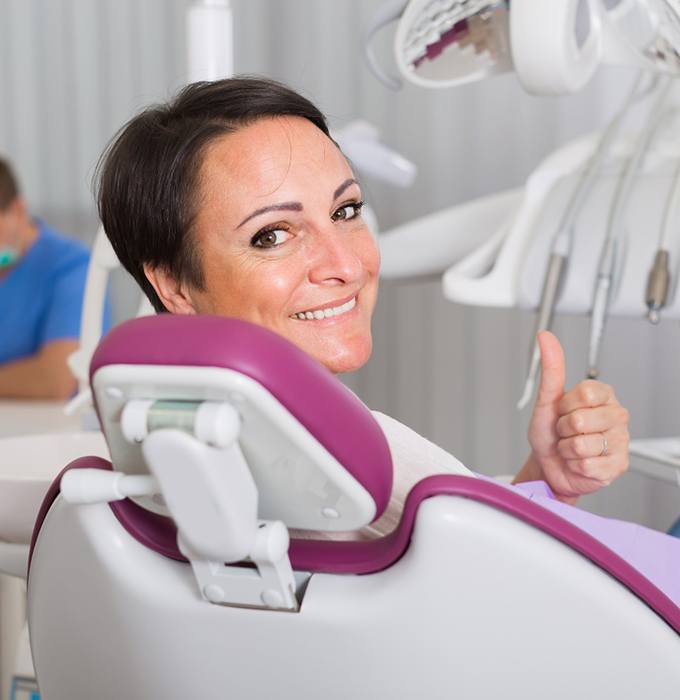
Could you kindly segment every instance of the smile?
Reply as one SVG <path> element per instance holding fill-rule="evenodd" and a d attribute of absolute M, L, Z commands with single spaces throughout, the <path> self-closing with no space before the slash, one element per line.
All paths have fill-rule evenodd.
<path fill-rule="evenodd" d="M 301 320 L 321 320 L 325 318 L 330 318 L 342 315 L 352 310 L 356 304 L 356 297 L 353 298 L 341 305 L 312 311 L 304 311 L 292 315 L 292 317 Z"/>

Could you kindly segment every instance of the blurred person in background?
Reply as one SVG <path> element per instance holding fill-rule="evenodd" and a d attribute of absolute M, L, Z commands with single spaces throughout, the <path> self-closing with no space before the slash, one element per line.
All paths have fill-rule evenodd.
<path fill-rule="evenodd" d="M 66 399 L 77 389 L 76 381 L 67 364 L 67 358 L 78 346 L 81 313 L 89 256 L 88 250 L 80 243 L 65 237 L 30 215 L 9 163 L 0 157 L 0 398 Z"/>

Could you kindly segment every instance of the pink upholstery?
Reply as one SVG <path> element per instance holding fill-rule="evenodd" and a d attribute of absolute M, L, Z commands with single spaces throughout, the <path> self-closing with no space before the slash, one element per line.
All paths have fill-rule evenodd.
<path fill-rule="evenodd" d="M 284 338 L 259 326 L 237 319 L 208 316 L 182 316 L 164 314 L 128 321 L 114 328 L 100 343 L 91 361 L 90 378 L 102 367 L 113 364 L 188 366 L 226 368 L 236 371 L 257 381 L 273 395 L 371 494 L 376 504 L 376 518 L 382 514 L 388 503 L 392 485 L 392 465 L 390 451 L 382 431 L 365 405 L 324 367 Z"/>

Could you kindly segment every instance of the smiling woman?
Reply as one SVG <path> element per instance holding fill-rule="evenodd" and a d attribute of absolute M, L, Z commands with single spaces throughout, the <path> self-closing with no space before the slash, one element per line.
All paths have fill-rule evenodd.
<path fill-rule="evenodd" d="M 363 195 L 347 160 L 330 136 L 323 115 L 308 100 L 281 84 L 259 78 L 236 78 L 187 86 L 170 104 L 149 108 L 126 125 L 104 155 L 100 169 L 99 208 L 104 227 L 121 262 L 141 286 L 158 312 L 228 315 L 265 326 L 291 341 L 335 373 L 354 371 L 367 362 L 372 349 L 371 320 L 378 288 L 379 256 L 376 244 L 361 214 Z M 533 449 L 516 480 L 544 479 L 562 501 L 574 502 L 579 495 L 599 489 L 625 470 L 628 462 L 627 415 L 608 386 L 591 380 L 564 392 L 564 360 L 558 341 L 547 333 L 540 340 L 543 364 L 542 381 L 528 436 Z M 389 417 L 375 413 L 386 435 L 394 461 L 394 488 L 388 512 L 364 535 L 384 534 L 395 525 L 407 493 L 416 482 L 432 473 L 470 473 L 457 459 Z"/>
<path fill-rule="evenodd" d="M 329 137 L 305 118 L 285 116 L 264 118 L 229 135 L 218 138 L 205 149 L 199 176 L 199 206 L 191 230 L 202 261 L 203 284 L 200 289 L 177 281 L 172 274 L 157 266 L 145 265 L 145 273 L 165 307 L 174 313 L 207 313 L 242 318 L 270 328 L 295 343 L 336 373 L 355 370 L 366 362 L 371 352 L 371 318 L 376 299 L 379 255 L 373 238 L 361 217 L 361 192 L 344 157 Z"/>
<path fill-rule="evenodd" d="M 274 81 L 242 78 L 188 86 L 173 104 L 149 109 L 126 126 L 102 162 L 99 201 L 102 221 L 120 259 L 147 294 L 158 312 L 222 314 L 245 319 L 273 329 L 299 346 L 335 372 L 353 371 L 364 364 L 371 353 L 371 318 L 376 299 L 379 258 L 377 247 L 361 215 L 361 190 L 346 159 L 330 138 L 323 115 L 306 99 Z"/>

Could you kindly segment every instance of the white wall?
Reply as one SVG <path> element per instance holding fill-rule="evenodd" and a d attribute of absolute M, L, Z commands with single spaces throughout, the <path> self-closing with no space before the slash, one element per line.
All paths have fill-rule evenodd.
<path fill-rule="evenodd" d="M 236 71 L 262 73 L 284 80 L 316 101 L 336 126 L 360 116 L 379 124 L 386 141 L 417 163 L 421 171 L 416 185 L 406 193 L 369 181 L 367 194 L 385 228 L 439 208 L 522 183 L 545 154 L 572 137 L 602 124 L 620 102 L 631 76 L 612 70 L 601 73 L 582 95 L 566 98 L 537 99 L 524 94 L 511 75 L 455 90 L 434 92 L 408 87 L 399 93 L 389 92 L 370 75 L 360 57 L 360 31 L 379 3 L 374 0 L 233 0 L 236 14 Z M 168 96 L 183 82 L 185 46 L 183 13 L 188 3 L 182 0 L 0 0 L 0 150 L 15 161 L 34 211 L 86 240 L 96 225 L 90 184 L 97 157 L 116 129 L 141 106 Z M 375 354 L 368 365 L 348 381 L 372 406 L 389 412 L 453 452 L 473 468 L 493 474 L 516 469 L 526 454 L 526 417 L 513 409 L 521 388 L 533 318 L 527 313 L 461 308 L 443 300 L 437 281 L 384 284 L 375 319 Z M 678 323 L 664 324 L 657 331 L 640 321 L 615 321 L 608 327 L 603 358 L 604 379 L 612 383 L 632 413 L 631 429 L 635 436 L 678 433 Z M 666 528 L 680 508 L 680 491 L 630 475 L 588 503 L 596 510 Z M 586 319 L 560 319 L 555 325 L 567 352 L 570 382 L 582 378 L 585 367 Z M 121 276 L 115 290 L 120 315 L 131 312 L 134 295 Z M 389 63 L 387 35 L 378 42 Z"/>

